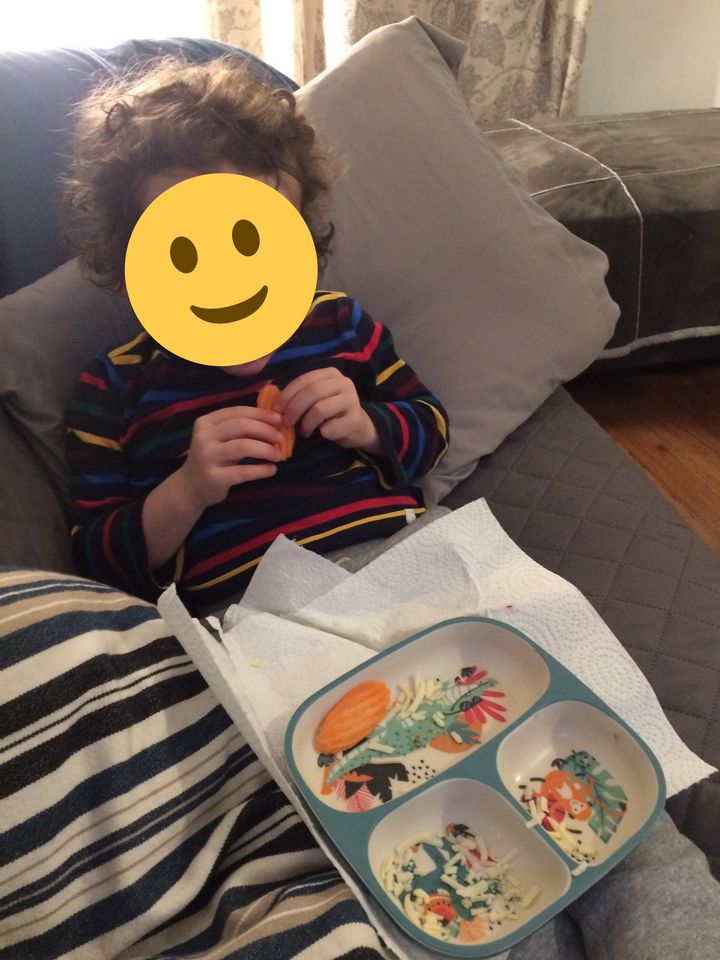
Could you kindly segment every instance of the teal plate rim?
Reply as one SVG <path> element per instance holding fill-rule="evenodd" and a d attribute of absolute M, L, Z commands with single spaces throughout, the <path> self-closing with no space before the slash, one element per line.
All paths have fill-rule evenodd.
<path fill-rule="evenodd" d="M 293 779 L 312 815 L 340 854 L 340 858 L 390 919 L 407 935 L 438 955 L 457 957 L 489 957 L 511 949 L 554 917 L 606 875 L 647 835 L 663 809 L 666 798 L 665 777 L 657 758 L 642 738 L 607 704 L 554 657 L 522 631 L 510 624 L 495 618 L 473 615 L 444 619 L 399 641 L 333 680 L 311 695 L 293 712 L 284 736 L 284 754 Z M 336 811 L 321 801 L 306 782 L 295 761 L 292 746 L 295 729 L 302 716 L 315 702 L 341 684 L 429 634 L 452 625 L 477 622 L 497 626 L 517 636 L 542 658 L 550 672 L 550 681 L 544 693 L 504 729 L 482 748 L 488 765 L 510 732 L 544 708 L 559 701 L 577 701 L 590 704 L 610 717 L 625 730 L 645 754 L 655 774 L 657 785 L 657 798 L 652 810 L 643 824 L 600 864 L 590 867 L 577 876 L 571 876 L 567 890 L 547 907 L 509 934 L 486 943 L 479 941 L 467 945 L 441 940 L 426 933 L 410 920 L 386 892 L 370 869 L 357 861 L 361 858 L 352 849 L 358 846 L 365 851 L 374 827 L 392 811 L 442 782 L 451 779 L 471 779 L 489 786 L 501 794 L 526 822 L 532 819 L 527 811 L 507 789 L 498 775 L 479 777 L 457 770 L 471 764 L 474 751 L 411 792 L 365 812 L 351 813 Z M 563 852 L 546 832 L 538 829 L 534 831 L 566 865 L 570 872 L 579 863 Z M 356 829 L 352 838 L 343 837 L 349 822 L 363 827 L 362 836 Z"/>

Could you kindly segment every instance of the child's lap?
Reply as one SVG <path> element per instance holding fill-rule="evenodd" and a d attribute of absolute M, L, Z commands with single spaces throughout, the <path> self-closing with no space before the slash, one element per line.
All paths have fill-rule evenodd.
<path fill-rule="evenodd" d="M 668 814 L 664 812 L 645 839 L 616 867 L 570 906 L 566 912 L 525 940 L 509 953 L 509 960 L 645 960 L 660 960 L 666 956 L 678 960 L 705 960 L 716 956 L 720 935 L 720 885 L 712 876 L 705 856 L 691 841 L 678 831 Z"/>
<path fill-rule="evenodd" d="M 326 558 L 336 563 L 351 572 L 355 572 L 363 567 L 393 547 L 398 543 L 434 521 L 451 512 L 450 508 L 442 506 L 436 506 L 431 508 L 391 536 L 387 538 L 374 539 L 325 554 Z"/>
<path fill-rule="evenodd" d="M 349 572 L 354 573 L 400 542 L 437 519 L 451 512 L 450 507 L 436 506 L 429 509 L 424 513 L 389 537 L 369 540 L 330 552 L 324 555 L 329 560 L 341 566 Z M 220 605 L 199 610 L 199 615 L 206 617 L 216 617 L 222 622 L 226 611 L 232 605 L 241 601 L 245 591 L 243 590 L 229 598 Z"/>

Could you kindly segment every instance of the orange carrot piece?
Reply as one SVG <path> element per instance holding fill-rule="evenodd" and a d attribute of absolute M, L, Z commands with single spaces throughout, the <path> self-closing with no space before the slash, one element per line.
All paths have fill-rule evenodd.
<path fill-rule="evenodd" d="M 267 410 L 273 410 L 281 393 L 280 389 L 274 383 L 267 383 L 260 389 L 257 399 L 257 408 Z M 289 459 L 293 451 L 295 439 L 295 430 L 292 426 L 282 423 L 278 428 L 282 435 L 282 439 L 277 448 L 285 460 Z"/>

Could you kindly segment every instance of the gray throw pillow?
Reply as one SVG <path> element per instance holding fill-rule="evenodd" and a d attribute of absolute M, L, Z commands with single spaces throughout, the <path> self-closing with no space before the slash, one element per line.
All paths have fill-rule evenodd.
<path fill-rule="evenodd" d="M 68 531 L 68 521 L 62 501 L 44 469 L 6 412 L 0 406 L 0 449 L 2 453 L 0 460 L 0 565 L 6 565 L 71 572 L 73 568 Z"/>
<path fill-rule="evenodd" d="M 399 352 L 448 408 L 451 428 L 450 452 L 423 484 L 429 503 L 437 502 L 538 407 L 560 383 L 578 374 L 596 358 L 612 334 L 619 313 L 603 284 L 608 265 L 605 254 L 570 233 L 537 205 L 505 166 L 473 121 L 454 76 L 466 45 L 415 17 L 375 30 L 354 46 L 343 60 L 296 93 L 301 107 L 348 167 L 333 193 L 331 216 L 336 228 L 334 251 L 322 280 L 323 287 L 344 291 L 357 298 L 374 318 L 390 326 Z"/>
<path fill-rule="evenodd" d="M 71 260 L 39 280 L 0 300 L 0 401 L 49 472 L 59 490 L 67 490 L 68 471 L 64 456 L 65 438 L 64 412 L 80 373 L 97 351 L 128 340 L 141 329 L 126 299 L 99 289 L 81 275 L 77 261 Z"/>

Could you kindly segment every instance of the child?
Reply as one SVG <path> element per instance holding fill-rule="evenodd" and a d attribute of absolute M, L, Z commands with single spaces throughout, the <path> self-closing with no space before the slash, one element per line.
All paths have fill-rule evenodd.
<path fill-rule="evenodd" d="M 264 552 L 281 532 L 316 551 L 332 555 L 363 542 L 391 536 L 426 511 L 416 481 L 438 462 L 448 448 L 448 421 L 440 403 L 395 353 L 391 334 L 344 294 L 319 291 L 299 330 L 272 355 L 223 369 L 188 362 L 170 354 L 144 333 L 130 343 L 97 356 L 82 374 L 68 411 L 68 452 L 76 517 L 72 537 L 77 567 L 88 575 L 151 599 L 174 580 L 187 607 L 196 612 L 224 607 L 242 592 Z M 69 239 L 97 283 L 120 289 L 123 284 L 124 251 L 137 217 L 159 194 L 183 179 L 209 172 L 241 173 L 270 183 L 295 205 L 310 226 L 322 264 L 332 231 L 323 227 L 319 206 L 330 181 L 329 162 L 318 149 L 312 128 L 296 111 L 292 93 L 268 88 L 227 59 L 199 66 L 164 60 L 142 76 L 114 82 L 95 91 L 80 107 L 74 169 L 68 185 L 68 205 L 77 222 Z M 297 429 L 293 455 L 282 463 L 276 447 L 282 422 Z M 258 391 L 270 380 L 283 389 L 275 411 L 257 409 Z"/>

